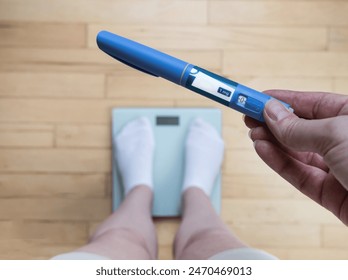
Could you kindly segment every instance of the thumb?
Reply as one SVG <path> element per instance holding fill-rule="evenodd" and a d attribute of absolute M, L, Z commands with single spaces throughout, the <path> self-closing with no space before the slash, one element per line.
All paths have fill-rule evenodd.
<path fill-rule="evenodd" d="M 330 147 L 330 142 L 328 131 L 324 128 L 329 125 L 328 119 L 314 120 L 306 120 L 298 117 L 278 101 L 274 99 L 269 100 L 266 104 L 264 112 L 264 116 L 267 126 L 281 144 L 290 148 L 301 151 L 309 151 L 318 153 L 322 155 L 326 153 Z"/>

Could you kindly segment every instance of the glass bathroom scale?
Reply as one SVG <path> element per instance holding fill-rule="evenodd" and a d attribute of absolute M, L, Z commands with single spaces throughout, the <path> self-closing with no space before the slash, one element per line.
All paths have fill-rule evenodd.
<path fill-rule="evenodd" d="M 147 117 L 152 125 L 155 139 L 154 170 L 153 178 L 154 182 L 154 200 L 152 212 L 154 217 L 173 217 L 181 215 L 181 193 L 184 173 L 185 155 L 185 143 L 186 137 L 190 124 L 195 118 L 199 117 L 211 124 L 218 132 L 221 136 L 221 110 L 213 108 L 116 108 L 112 110 L 112 135 L 117 135 L 122 128 L 130 121 L 142 116 Z M 112 173 L 113 192 L 112 190 L 114 212 L 118 208 L 124 197 L 121 177 L 118 170 L 115 158 L 113 156 Z M 210 199 L 217 213 L 220 213 L 221 201 L 221 171 L 217 177 Z"/>

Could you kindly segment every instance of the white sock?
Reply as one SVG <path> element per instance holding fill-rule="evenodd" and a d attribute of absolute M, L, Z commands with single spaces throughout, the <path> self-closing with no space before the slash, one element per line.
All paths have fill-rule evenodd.
<path fill-rule="evenodd" d="M 197 187 L 202 189 L 209 197 L 214 186 L 215 180 L 221 167 L 224 151 L 224 144 L 221 137 L 213 126 L 198 117 L 191 125 L 186 141 L 186 152 L 185 175 L 182 192 L 191 187 Z"/>
<path fill-rule="evenodd" d="M 145 117 L 141 117 L 128 123 L 115 138 L 116 156 L 118 167 L 122 177 L 125 194 L 126 194 L 137 185 L 145 185 L 153 189 L 153 155 L 155 144 L 152 128 L 149 120 Z"/>

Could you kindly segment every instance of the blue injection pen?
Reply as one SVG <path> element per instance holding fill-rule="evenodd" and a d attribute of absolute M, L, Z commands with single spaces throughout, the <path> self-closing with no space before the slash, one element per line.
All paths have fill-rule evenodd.
<path fill-rule="evenodd" d="M 97 43 L 100 49 L 114 58 L 136 69 L 157 77 L 161 77 L 184 87 L 236 110 L 259 121 L 264 122 L 263 111 L 265 105 L 272 97 L 258 91 L 252 89 L 228 79 L 186 62 L 166 54 L 154 49 L 117 35 L 106 31 L 100 31 L 97 36 Z M 282 102 L 289 110 L 292 110 L 289 104 Z"/>

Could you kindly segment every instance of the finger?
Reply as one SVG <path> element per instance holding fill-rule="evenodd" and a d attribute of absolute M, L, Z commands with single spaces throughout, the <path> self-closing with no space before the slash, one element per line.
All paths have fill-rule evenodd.
<path fill-rule="evenodd" d="M 265 163 L 282 177 L 302 192 L 320 204 L 320 197 L 322 181 L 325 179 L 326 174 L 327 173 L 323 171 L 314 167 L 308 166 L 301 162 L 291 157 L 285 153 L 272 143 L 268 141 L 259 140 L 254 142 L 255 149 L 257 153 L 260 157 Z"/>
<path fill-rule="evenodd" d="M 279 143 L 273 135 L 267 128 L 263 127 L 255 127 L 257 128 L 252 128 L 249 133 L 249 136 L 253 142 L 257 140 L 264 140 L 269 141 L 273 143 Z"/>
<path fill-rule="evenodd" d="M 303 152 L 287 151 L 290 156 L 304 163 L 304 164 L 312 166 L 320 169 L 326 172 L 329 172 L 329 169 L 325 162 L 324 163 L 323 157 L 316 153 L 310 152 Z"/>
<path fill-rule="evenodd" d="M 348 96 L 344 95 L 335 94 L 322 92 L 302 92 L 286 90 L 266 90 L 265 93 L 275 98 L 283 101 L 291 105 L 295 112 L 295 114 L 301 117 L 309 119 L 318 119 L 327 118 L 339 115 L 348 115 Z"/>
<path fill-rule="evenodd" d="M 322 170 L 315 167 L 309 166 L 293 158 L 272 143 L 267 141 L 259 140 L 255 142 L 255 149 L 258 154 L 265 163 L 287 181 L 306 195 L 335 214 L 338 217 L 346 224 L 348 223 L 348 198 L 348 192 L 343 187 L 335 178 L 335 177 Z"/>
<path fill-rule="evenodd" d="M 329 169 L 325 163 L 322 157 L 316 153 L 310 152 L 297 152 L 287 148 L 281 145 L 267 128 L 259 127 L 251 129 L 251 130 L 249 134 L 250 138 L 254 142 L 258 140 L 265 140 L 272 143 L 295 159 L 296 159 L 308 165 L 312 165 L 313 166 L 321 169 L 327 172 Z"/>
<path fill-rule="evenodd" d="M 244 114 L 244 119 L 243 117 L 245 123 L 248 128 L 254 128 L 260 126 L 262 126 L 262 123 L 248 116 L 245 116 Z"/>
<path fill-rule="evenodd" d="M 299 151 L 306 151 L 315 152 L 323 155 L 335 144 L 332 138 L 332 133 L 330 133 L 332 126 L 330 122 L 331 119 L 315 120 L 307 120 L 299 118 L 287 109 L 279 102 L 275 100 L 271 100 L 266 104 L 264 112 L 264 117 L 268 127 L 270 130 L 281 144 L 289 148 Z"/>

